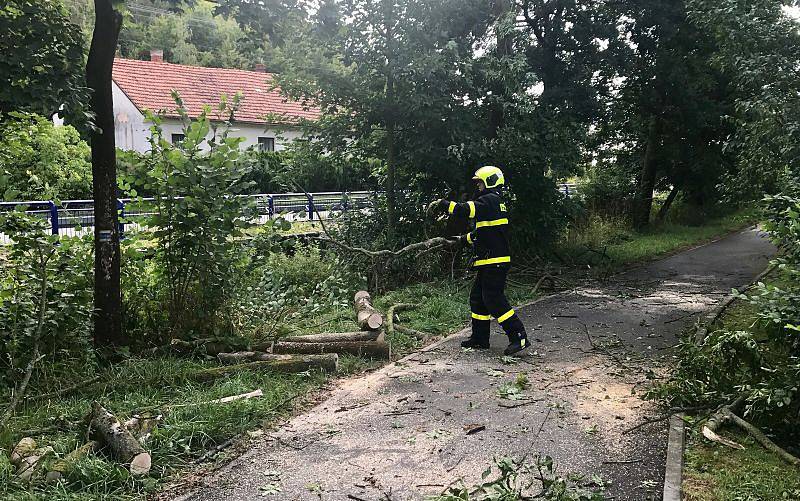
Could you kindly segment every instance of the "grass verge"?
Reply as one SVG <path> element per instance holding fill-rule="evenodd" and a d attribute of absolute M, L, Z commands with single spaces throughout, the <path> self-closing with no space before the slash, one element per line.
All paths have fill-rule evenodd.
<path fill-rule="evenodd" d="M 800 469 L 790 466 L 775 454 L 768 451 L 748 435 L 733 427 L 726 427 L 723 435 L 745 446 L 744 450 L 735 449 L 705 440 L 700 433 L 702 422 L 698 421 L 690 430 L 685 456 L 683 490 L 686 501 L 716 501 L 720 500 L 745 501 L 800 500 Z M 757 306 L 744 301 L 736 301 L 722 314 L 713 327 L 731 331 L 752 330 L 760 343 L 769 343 L 769 338 L 754 322 L 757 312 Z M 763 280 L 771 285 L 784 286 L 790 279 L 783 274 L 774 271 Z"/>

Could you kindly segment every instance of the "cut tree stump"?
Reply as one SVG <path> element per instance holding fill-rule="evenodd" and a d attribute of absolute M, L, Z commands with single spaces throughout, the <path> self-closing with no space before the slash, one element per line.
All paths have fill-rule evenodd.
<path fill-rule="evenodd" d="M 151 456 L 121 422 L 113 414 L 96 401 L 92 405 L 92 410 L 90 416 L 90 431 L 92 435 L 97 437 L 98 441 L 108 447 L 113 458 L 129 467 L 131 474 L 135 476 L 142 476 L 147 474 L 151 467 Z"/>
<path fill-rule="evenodd" d="M 368 356 L 366 357 L 390 359 L 390 348 L 389 344 L 383 341 L 356 341 L 352 342 L 346 341 L 338 342 L 316 343 L 301 343 L 286 341 L 279 341 L 274 344 L 273 349 L 273 353 L 284 354 L 318 354 L 329 353 L 348 354 L 356 356 Z"/>
<path fill-rule="evenodd" d="M 356 332 L 332 333 L 325 333 L 286 337 L 285 342 L 302 343 L 317 343 L 340 342 L 373 341 L 377 341 L 381 333 L 377 331 L 360 331 Z"/>
<path fill-rule="evenodd" d="M 362 330 L 375 331 L 381 328 L 384 323 L 383 315 L 374 308 L 371 303 L 371 295 L 366 291 L 360 291 L 355 294 L 354 301 L 354 305 L 357 316 L 358 325 Z"/>
<path fill-rule="evenodd" d="M 296 356 L 286 355 L 271 355 L 269 359 L 212 368 L 191 373 L 188 378 L 197 381 L 210 381 L 228 374 L 244 371 L 270 371 L 284 373 L 297 373 L 312 370 L 322 370 L 329 373 L 335 373 L 338 368 L 338 355 L 334 353 L 329 354 Z"/>

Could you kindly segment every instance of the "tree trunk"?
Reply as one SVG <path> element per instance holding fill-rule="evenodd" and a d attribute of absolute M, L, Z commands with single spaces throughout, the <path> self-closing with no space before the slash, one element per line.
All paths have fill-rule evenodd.
<path fill-rule="evenodd" d="M 249 370 L 259 370 L 286 373 L 298 373 L 313 370 L 322 370 L 329 373 L 335 373 L 338 368 L 338 354 L 323 354 L 321 355 L 305 355 L 301 356 L 281 355 L 272 355 L 266 360 L 259 360 L 251 362 L 207 369 L 195 372 L 189 375 L 188 379 L 201 382 L 211 381 L 223 376 Z M 262 356 L 270 354 L 262 354 Z"/>
<path fill-rule="evenodd" d="M 387 342 L 381 341 L 346 341 L 319 343 L 299 343 L 280 341 L 273 346 L 272 352 L 276 354 L 323 354 L 327 353 L 348 354 L 356 356 L 361 356 L 386 359 L 390 359 L 390 348 Z"/>
<path fill-rule="evenodd" d="M 268 353 L 264 351 L 237 351 L 239 352 L 221 353 L 217 354 L 217 357 L 220 362 L 224 364 L 239 364 L 247 362 L 264 361 L 280 361 L 289 359 L 284 355 L 280 355 Z M 272 344 L 270 343 L 265 349 L 272 350 Z"/>
<path fill-rule="evenodd" d="M 638 185 L 632 209 L 632 223 L 635 229 L 640 230 L 649 225 L 652 206 L 653 193 L 655 185 L 657 160 L 656 155 L 661 133 L 660 130 L 660 119 L 656 116 L 652 116 L 648 128 L 647 143 L 640 173 L 638 181 Z"/>
<path fill-rule="evenodd" d="M 383 316 L 371 305 L 371 297 L 367 291 L 360 291 L 355 294 L 354 305 L 357 316 L 359 327 L 363 330 L 375 331 L 379 329 L 383 326 L 384 322 Z"/>
<path fill-rule="evenodd" d="M 129 467 L 131 474 L 135 476 L 146 475 L 151 469 L 151 456 L 141 445 L 138 441 L 117 418 L 114 414 L 95 401 L 92 405 L 92 410 L 90 416 L 90 432 L 102 443 L 109 447 L 112 457 Z"/>
<path fill-rule="evenodd" d="M 112 87 L 112 72 L 118 37 L 122 23 L 122 15 L 114 9 L 112 0 L 95 0 L 95 25 L 86 68 L 86 84 L 92 92 L 91 103 L 95 116 L 93 129 L 90 135 L 91 142 L 95 230 L 94 235 L 95 258 L 94 271 L 94 339 L 95 347 L 104 349 L 126 344 L 127 340 L 122 331 L 121 324 L 120 258 L 118 221 L 116 165 Z"/>
<path fill-rule="evenodd" d="M 677 195 L 679 191 L 677 187 L 673 185 L 673 187 L 664 203 L 661 207 L 656 217 L 656 221 L 660 224 L 665 220 L 667 214 Z"/>

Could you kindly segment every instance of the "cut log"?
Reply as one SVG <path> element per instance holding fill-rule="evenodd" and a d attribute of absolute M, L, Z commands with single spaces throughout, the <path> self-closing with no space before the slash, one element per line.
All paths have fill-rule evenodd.
<path fill-rule="evenodd" d="M 16 474 L 19 479 L 26 482 L 31 480 L 34 474 L 38 471 L 45 460 L 55 453 L 51 446 L 46 446 L 48 447 L 38 448 L 30 452 L 25 456 L 20 458 Z"/>
<path fill-rule="evenodd" d="M 372 341 L 376 341 L 380 335 L 380 332 L 372 331 L 360 331 L 356 332 L 334 333 L 325 333 L 287 337 L 284 341 L 296 343 L 317 343 L 340 342 Z"/>
<path fill-rule="evenodd" d="M 215 356 L 220 353 L 242 350 L 247 348 L 246 342 L 242 339 L 231 337 L 220 337 L 216 338 L 205 338 L 196 340 L 188 341 L 175 338 L 170 341 L 170 345 L 171 351 L 184 355 L 194 353 L 205 354 Z"/>
<path fill-rule="evenodd" d="M 240 351 L 242 352 L 226 353 L 221 353 L 216 356 L 222 363 L 229 364 L 235 364 L 258 361 L 283 361 L 288 358 L 284 355 L 280 355 L 269 353 L 262 351 Z M 272 349 L 273 343 L 269 343 L 269 345 L 259 346 L 263 348 Z"/>
<path fill-rule="evenodd" d="M 45 482 L 54 482 L 59 480 L 73 469 L 78 460 L 90 454 L 99 448 L 99 443 L 96 441 L 90 441 L 68 454 L 63 458 L 56 461 L 51 464 L 45 476 Z"/>
<path fill-rule="evenodd" d="M 381 328 L 384 323 L 384 317 L 371 305 L 371 295 L 366 291 L 360 291 L 355 294 L 354 305 L 357 316 L 358 325 L 363 330 L 375 331 Z"/>
<path fill-rule="evenodd" d="M 37 447 L 36 441 L 30 437 L 24 437 L 17 444 L 12 451 L 9 460 L 14 465 L 18 465 L 23 458 L 31 454 Z"/>
<path fill-rule="evenodd" d="M 92 410 L 90 416 L 90 433 L 97 438 L 100 443 L 107 445 L 113 458 L 126 465 L 134 476 L 146 475 L 149 471 L 151 466 L 151 456 L 117 418 L 114 414 L 95 401 L 92 405 Z"/>
<path fill-rule="evenodd" d="M 383 341 L 330 342 L 326 343 L 300 343 L 284 341 L 274 343 L 273 353 L 282 354 L 315 354 L 334 353 L 388 359 L 390 358 L 390 349 L 389 344 Z"/>
<path fill-rule="evenodd" d="M 338 355 L 332 354 L 296 356 L 286 355 L 279 356 L 271 355 L 269 359 L 212 368 L 195 372 L 189 375 L 189 379 L 197 381 L 210 381 L 229 374 L 244 371 L 270 371 L 284 373 L 297 373 L 312 370 L 322 370 L 329 373 L 334 373 L 338 368 Z"/>
<path fill-rule="evenodd" d="M 123 423 L 126 429 L 141 443 L 147 440 L 158 425 L 163 419 L 163 415 L 159 413 L 154 414 L 147 412 L 143 412 L 141 413 L 135 414 L 129 419 Z"/>
<path fill-rule="evenodd" d="M 263 396 L 263 392 L 260 388 L 251 392 L 246 393 L 232 396 L 225 397 L 207 402 L 213 404 L 217 404 L 226 403 L 239 400 L 255 398 Z"/>

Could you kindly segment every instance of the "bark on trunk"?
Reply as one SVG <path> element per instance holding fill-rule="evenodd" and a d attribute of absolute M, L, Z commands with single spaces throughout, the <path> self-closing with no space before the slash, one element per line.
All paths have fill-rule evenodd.
<path fill-rule="evenodd" d="M 251 370 L 268 371 L 284 373 L 297 373 L 312 370 L 322 370 L 329 373 L 335 373 L 338 368 L 338 355 L 334 354 L 293 356 L 289 355 L 272 355 L 265 360 L 259 360 L 251 362 L 212 368 L 195 372 L 187 377 L 192 380 L 201 382 L 210 381 L 229 374 Z"/>
<path fill-rule="evenodd" d="M 86 83 L 92 93 L 91 104 L 95 116 L 93 129 L 90 133 L 92 165 L 94 208 L 94 246 L 95 252 L 94 275 L 94 342 L 96 348 L 105 349 L 126 344 L 127 340 L 121 327 L 120 257 L 117 196 L 116 161 L 112 88 L 112 71 L 117 42 L 122 23 L 122 15 L 113 8 L 112 0 L 95 0 L 95 25 L 86 68 Z"/>
<path fill-rule="evenodd" d="M 138 441 L 117 418 L 114 414 L 95 401 L 92 405 L 92 409 L 90 417 L 90 432 L 101 443 L 107 445 L 113 458 L 129 467 L 131 474 L 135 476 L 146 475 L 151 469 L 151 456 L 141 445 Z"/>
<path fill-rule="evenodd" d="M 348 354 L 356 356 L 364 356 L 374 358 L 390 359 L 390 348 L 388 343 L 381 341 L 349 341 L 318 343 L 300 343 L 279 341 L 273 347 L 273 353 L 278 354 L 322 354 L 327 353 Z"/>
<path fill-rule="evenodd" d="M 371 305 L 371 297 L 369 293 L 365 291 L 360 291 L 355 294 L 354 305 L 359 326 L 363 330 L 374 331 L 379 329 L 383 326 L 384 322 L 383 316 Z"/>
<path fill-rule="evenodd" d="M 665 220 L 667 214 L 677 195 L 679 191 L 677 187 L 673 187 L 664 203 L 661 207 L 656 217 L 656 221 L 660 224 Z"/>
<path fill-rule="evenodd" d="M 637 190 L 633 205 L 632 218 L 632 223 L 635 229 L 639 230 L 649 226 L 652 205 L 653 192 L 655 185 L 657 160 L 656 155 L 661 134 L 660 129 L 660 119 L 652 115 L 648 128 L 647 143 L 638 182 Z"/>

